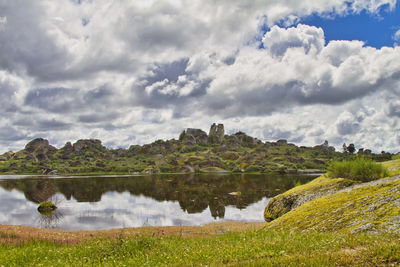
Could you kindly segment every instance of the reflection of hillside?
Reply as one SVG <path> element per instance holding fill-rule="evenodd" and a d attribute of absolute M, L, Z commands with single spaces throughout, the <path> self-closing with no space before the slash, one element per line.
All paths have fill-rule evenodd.
<path fill-rule="evenodd" d="M 159 201 L 178 201 L 182 209 L 190 213 L 200 213 L 209 207 L 213 217 L 223 218 L 225 214 L 225 207 L 231 205 L 241 209 L 266 197 L 272 197 L 278 193 L 289 189 L 299 182 L 303 183 L 311 179 L 310 177 L 303 177 L 255 175 L 192 175 L 170 175 L 115 178 L 76 178 L 54 179 L 32 179 L 6 180 L 0 181 L 0 186 L 8 190 L 16 189 L 22 191 L 29 200 L 39 202 L 47 199 L 59 191 L 68 199 L 73 198 L 80 202 L 95 202 L 100 201 L 103 194 L 113 191 L 118 192 L 128 192 L 133 195 L 143 195 Z M 240 195 L 230 195 L 231 192 L 240 192 Z"/>
<path fill-rule="evenodd" d="M 48 179 L 34 180 L 29 179 L 25 180 L 6 180 L 0 181 L 0 185 L 5 189 L 10 191 L 16 189 L 24 193 L 25 198 L 35 203 L 39 203 L 48 199 L 59 191 L 56 184 L 55 184 L 53 179 Z"/>

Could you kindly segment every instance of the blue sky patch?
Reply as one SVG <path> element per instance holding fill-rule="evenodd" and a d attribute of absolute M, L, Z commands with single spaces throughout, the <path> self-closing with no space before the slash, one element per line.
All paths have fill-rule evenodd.
<path fill-rule="evenodd" d="M 397 2 L 395 9 L 391 11 L 386 9 L 381 9 L 380 14 L 371 14 L 366 11 L 363 11 L 359 14 L 352 14 L 345 16 L 322 17 L 317 15 L 313 15 L 306 18 L 301 19 L 300 23 L 320 27 L 324 30 L 325 36 L 327 43 L 332 40 L 357 40 L 364 41 L 366 45 L 378 48 L 385 46 L 393 46 L 394 42 L 393 37 L 396 31 L 400 29 L 400 2 Z"/>

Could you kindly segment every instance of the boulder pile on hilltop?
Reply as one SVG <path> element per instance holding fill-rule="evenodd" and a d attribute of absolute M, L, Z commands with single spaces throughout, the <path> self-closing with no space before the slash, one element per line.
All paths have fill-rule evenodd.
<path fill-rule="evenodd" d="M 178 139 L 164 140 L 157 140 L 153 143 L 141 145 L 132 145 L 127 149 L 110 149 L 103 146 L 101 141 L 96 139 L 81 139 L 74 143 L 68 142 L 61 148 L 57 148 L 49 144 L 48 140 L 41 138 L 37 138 L 29 142 L 23 150 L 16 152 L 9 151 L 0 156 L 0 173 L 7 174 L 46 174 L 121 173 L 168 173 L 191 172 L 237 172 L 260 173 L 293 173 L 305 170 L 312 171 L 325 169 L 327 162 L 333 159 L 352 158 L 353 154 L 336 152 L 334 148 L 329 146 L 327 140 L 324 144 L 311 147 L 299 147 L 282 139 L 275 142 L 263 141 L 248 135 L 241 131 L 228 135 L 225 130 L 224 125 L 213 123 L 210 128 L 208 134 L 201 129 L 189 128 L 182 131 Z M 374 158 L 380 156 L 370 153 L 366 156 Z"/>

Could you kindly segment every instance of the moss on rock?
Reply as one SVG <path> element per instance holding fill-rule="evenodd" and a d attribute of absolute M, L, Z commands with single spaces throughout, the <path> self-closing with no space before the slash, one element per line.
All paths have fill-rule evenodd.
<path fill-rule="evenodd" d="M 264 214 L 264 219 L 268 222 L 278 218 L 284 214 L 294 209 L 307 202 L 319 197 L 337 192 L 339 190 L 354 184 L 356 182 L 351 180 L 340 178 L 332 179 L 322 176 L 306 184 L 298 186 L 286 192 L 275 197 L 270 201 L 265 209 Z"/>
<path fill-rule="evenodd" d="M 296 230 L 309 230 L 324 231 L 359 232 L 391 232 L 400 233 L 400 177 L 394 177 L 390 180 L 382 183 L 359 187 L 347 190 L 343 190 L 334 194 L 324 196 L 308 202 L 293 210 L 268 224 L 268 228 L 274 228 Z"/>
<path fill-rule="evenodd" d="M 57 207 L 53 202 L 49 201 L 44 201 L 46 202 L 41 202 L 38 207 L 38 211 L 41 213 L 46 213 L 51 212 L 57 209 Z"/>

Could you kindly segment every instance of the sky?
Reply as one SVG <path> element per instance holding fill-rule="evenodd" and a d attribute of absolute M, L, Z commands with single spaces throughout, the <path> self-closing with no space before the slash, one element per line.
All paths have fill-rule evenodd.
<path fill-rule="evenodd" d="M 126 0 L 0 0 L 0 146 L 0 153 L 22 149 L 28 141 L 38 137 L 46 138 L 57 147 L 61 147 L 68 141 L 91 138 L 101 139 L 108 148 L 128 147 L 133 144 L 145 144 L 156 140 L 177 138 L 184 128 L 200 128 L 207 132 L 212 123 L 224 123 L 227 135 L 241 131 L 265 141 L 287 140 L 298 145 L 312 146 L 327 141 L 339 150 L 343 143 L 354 143 L 357 148 L 368 148 L 377 151 L 400 152 L 400 3 L 395 0 L 330 0 L 308 1 L 282 0 L 138 0 L 134 1 Z"/>

